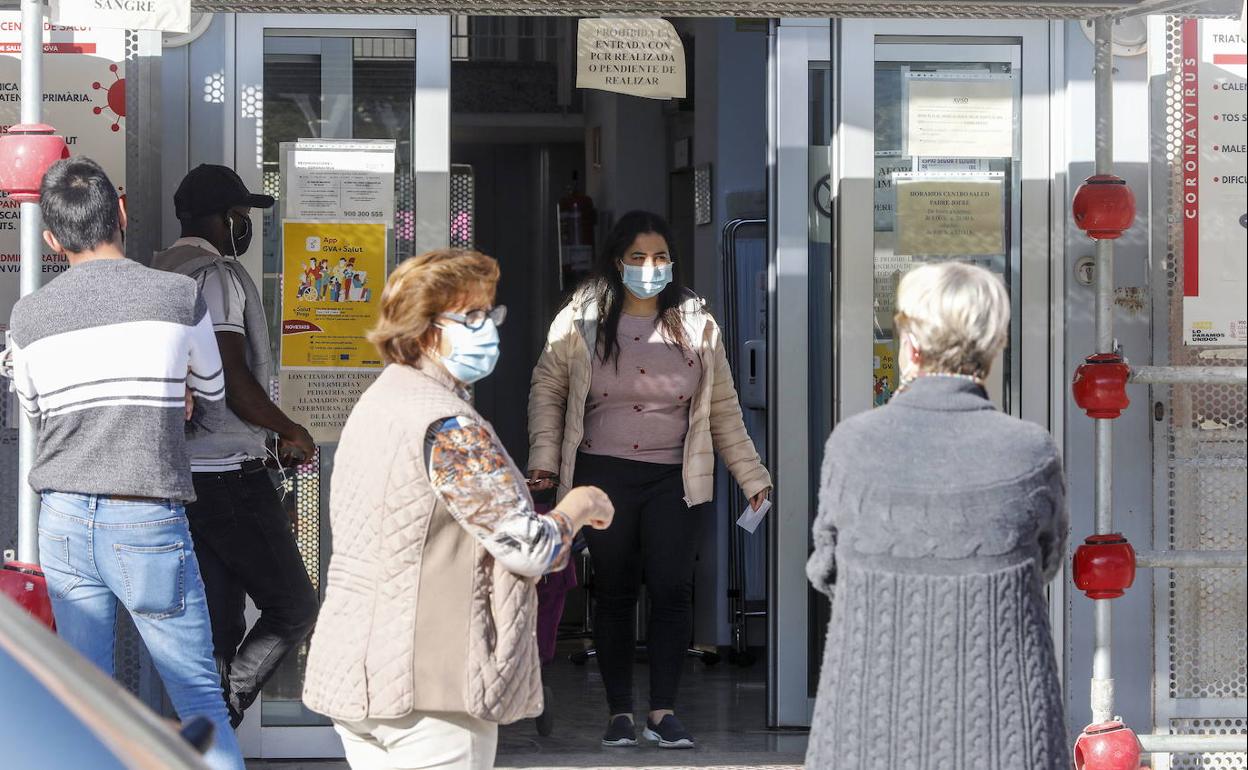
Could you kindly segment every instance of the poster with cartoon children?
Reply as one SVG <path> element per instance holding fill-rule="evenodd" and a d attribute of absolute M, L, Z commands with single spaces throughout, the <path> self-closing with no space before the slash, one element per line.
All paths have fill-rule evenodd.
<path fill-rule="evenodd" d="M 285 368 L 380 368 L 381 362 L 375 348 L 367 341 L 366 334 L 377 323 L 378 295 L 372 291 L 372 275 L 383 281 L 386 273 L 387 241 L 386 225 L 379 223 L 323 223 L 286 221 L 283 226 L 283 253 L 284 275 L 281 340 L 281 365 Z"/>

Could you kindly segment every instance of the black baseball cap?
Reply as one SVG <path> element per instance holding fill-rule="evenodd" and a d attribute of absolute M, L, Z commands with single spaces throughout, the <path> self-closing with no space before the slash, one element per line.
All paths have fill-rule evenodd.
<path fill-rule="evenodd" d="M 174 195 L 175 214 L 181 220 L 211 214 L 224 212 L 237 205 L 266 209 L 274 205 L 275 199 L 268 195 L 250 193 L 236 172 L 225 166 L 209 164 L 201 164 L 189 172 L 179 185 Z"/>

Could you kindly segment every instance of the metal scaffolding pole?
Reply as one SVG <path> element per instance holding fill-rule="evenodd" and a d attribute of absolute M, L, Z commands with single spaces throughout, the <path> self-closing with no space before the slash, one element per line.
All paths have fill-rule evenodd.
<path fill-rule="evenodd" d="M 1136 552 L 1136 566 L 1140 568 L 1199 569 L 1221 568 L 1230 569 L 1243 569 L 1248 566 L 1248 551 L 1242 550 L 1173 550 L 1161 551 L 1141 550 Z"/>
<path fill-rule="evenodd" d="M 1242 734 L 1204 734 L 1196 735 L 1150 734 L 1139 735 L 1138 738 L 1145 752 L 1152 753 L 1179 753 L 1248 752 L 1248 735 Z"/>
<path fill-rule="evenodd" d="M 29 125 L 42 123 L 43 84 L 42 79 L 43 9 L 41 0 L 21 0 L 22 26 L 20 112 L 21 123 Z M 36 429 L 24 415 L 19 418 L 18 496 L 18 560 L 38 564 L 38 529 L 39 498 L 27 481 L 35 455 Z M 38 203 L 22 202 L 20 208 L 20 296 L 31 294 L 39 288 L 41 276 L 42 232 L 41 210 Z"/>
<path fill-rule="evenodd" d="M 1102 17 L 1094 21 L 1095 58 L 1094 67 L 1095 101 L 1095 174 L 1103 175 L 1113 174 L 1112 20 Z M 1093 723 L 1106 722 L 1113 718 L 1114 690 L 1112 667 L 1112 601 L 1098 600 L 1093 603 L 1095 613 L 1093 667 L 1090 697 Z M 1114 240 L 1101 239 L 1096 241 L 1096 302 L 1095 325 L 1098 353 L 1112 353 L 1116 348 L 1113 325 L 1114 269 Z M 1112 465 L 1113 461 L 1112 419 L 1097 419 L 1095 423 L 1095 532 L 1104 535 L 1113 531 Z"/>
<path fill-rule="evenodd" d="M 1141 366 L 1131 368 L 1130 382 L 1148 384 L 1207 384 L 1240 385 L 1248 384 L 1248 367 L 1186 366 Z"/>

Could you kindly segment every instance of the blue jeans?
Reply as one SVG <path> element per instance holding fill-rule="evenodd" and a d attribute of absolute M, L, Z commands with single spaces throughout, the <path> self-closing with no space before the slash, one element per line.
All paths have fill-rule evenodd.
<path fill-rule="evenodd" d="M 114 666 L 114 629 L 118 599 L 130 613 L 180 718 L 207 717 L 216 725 L 214 744 L 204 759 L 213 770 L 244 770 L 244 763 L 229 718 L 213 656 L 213 642 L 205 593 L 182 504 L 132 501 L 106 497 L 61 493 L 44 493 L 39 522 L 40 563 L 46 577 L 59 635 L 80 653 L 111 676 Z"/>

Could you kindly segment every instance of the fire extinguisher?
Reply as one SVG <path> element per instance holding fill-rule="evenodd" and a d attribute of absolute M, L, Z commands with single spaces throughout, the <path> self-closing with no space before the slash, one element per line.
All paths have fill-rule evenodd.
<path fill-rule="evenodd" d="M 52 630 L 56 630 L 52 609 L 45 576 L 37 565 L 15 561 L 8 561 L 0 565 L 0 595 L 6 596 Z"/>
<path fill-rule="evenodd" d="M 579 174 L 574 170 L 571 181 L 558 203 L 558 218 L 560 251 L 561 291 L 571 291 L 592 269 L 594 249 L 595 229 L 597 215 L 592 198 L 582 192 L 579 187 Z"/>

